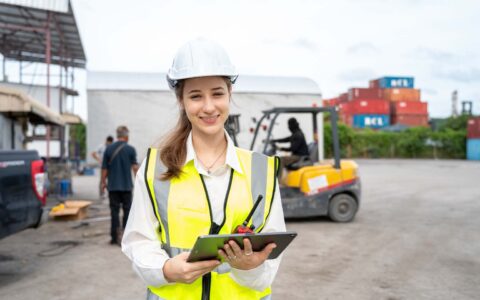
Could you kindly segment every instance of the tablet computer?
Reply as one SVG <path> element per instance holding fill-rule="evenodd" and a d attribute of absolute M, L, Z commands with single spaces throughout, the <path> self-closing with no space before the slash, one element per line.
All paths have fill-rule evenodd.
<path fill-rule="evenodd" d="M 267 259 L 273 259 L 278 257 L 297 235 L 297 232 L 269 232 L 270 233 L 247 234 L 234 234 L 212 235 L 207 235 L 199 236 L 186 262 L 193 262 L 205 260 L 217 259 L 221 260 L 221 256 L 218 255 L 218 250 L 223 248 L 226 243 L 231 240 L 235 240 L 239 246 L 243 249 L 243 239 L 248 238 L 252 244 L 253 251 L 261 251 L 267 244 L 274 242 L 277 246 L 271 253 Z"/>

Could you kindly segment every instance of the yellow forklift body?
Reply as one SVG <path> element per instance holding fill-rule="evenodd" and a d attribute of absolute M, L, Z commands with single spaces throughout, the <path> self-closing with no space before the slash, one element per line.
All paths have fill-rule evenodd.
<path fill-rule="evenodd" d="M 341 169 L 335 169 L 333 166 L 333 161 L 326 161 L 321 164 L 310 166 L 306 166 L 288 173 L 286 181 L 286 186 L 294 188 L 299 188 L 302 193 L 307 194 L 314 194 L 330 188 L 337 187 L 340 185 L 350 183 L 356 179 L 357 179 L 357 172 L 358 166 L 353 160 L 341 160 Z"/>

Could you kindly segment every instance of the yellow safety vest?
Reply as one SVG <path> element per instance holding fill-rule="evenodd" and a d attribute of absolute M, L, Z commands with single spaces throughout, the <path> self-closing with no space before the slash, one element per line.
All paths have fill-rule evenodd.
<path fill-rule="evenodd" d="M 164 250 L 172 257 L 184 251 L 190 251 L 199 235 L 214 234 L 231 234 L 237 226 L 243 223 L 258 196 L 262 194 L 263 198 L 249 222 L 255 226 L 255 232 L 260 232 L 263 228 L 270 212 L 275 191 L 276 179 L 278 168 L 278 159 L 261 154 L 237 148 L 236 153 L 244 174 L 231 170 L 224 208 L 224 219 L 222 224 L 215 225 L 212 220 L 212 215 L 208 193 L 203 178 L 196 169 L 192 160 L 185 165 L 179 178 L 174 178 L 168 181 L 159 180 L 161 174 L 166 170 L 161 162 L 158 149 L 150 148 L 148 152 L 145 173 L 145 180 L 154 211 L 159 223 L 157 235 Z M 176 283 L 158 287 L 148 286 L 149 290 L 160 299 L 257 299 L 270 299 L 271 291 L 270 287 L 261 292 L 239 285 L 229 276 L 230 266 L 224 263 L 208 274 L 190 284 Z"/>

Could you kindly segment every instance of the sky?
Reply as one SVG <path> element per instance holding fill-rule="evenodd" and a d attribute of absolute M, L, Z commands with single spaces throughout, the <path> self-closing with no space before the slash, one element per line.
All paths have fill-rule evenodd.
<path fill-rule="evenodd" d="M 480 27 L 480 1 L 472 0 L 329 0 L 241 0 L 140 0 L 136 1 L 118 0 L 71 0 L 87 58 L 87 70 L 96 71 L 167 72 L 177 49 L 191 38 L 204 37 L 215 40 L 224 46 L 241 75 L 303 76 L 313 79 L 319 86 L 324 99 L 334 97 L 352 87 L 367 87 L 369 80 L 386 75 L 415 76 L 415 87 L 421 89 L 423 101 L 429 102 L 429 112 L 432 117 L 445 117 L 451 114 L 451 95 L 453 90 L 458 90 L 459 100 L 472 100 L 475 114 L 480 114 L 480 39 L 477 32 Z M 80 71 L 76 75 L 77 81 L 76 86 L 81 95 L 74 105 L 75 112 L 86 118 L 85 82 L 86 72 Z"/>

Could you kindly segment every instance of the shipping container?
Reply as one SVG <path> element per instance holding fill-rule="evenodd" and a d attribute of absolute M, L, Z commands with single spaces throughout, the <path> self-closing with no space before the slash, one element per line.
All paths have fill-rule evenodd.
<path fill-rule="evenodd" d="M 380 114 L 356 114 L 358 115 L 353 115 L 353 127 L 358 128 L 382 128 L 390 125 L 390 116 L 387 114 L 384 115 Z"/>
<path fill-rule="evenodd" d="M 475 139 L 480 138 L 480 117 L 473 117 L 468 120 L 467 127 L 467 137 L 469 138 L 473 138 Z"/>
<path fill-rule="evenodd" d="M 466 155 L 468 160 L 480 160 L 480 138 L 475 138 L 477 139 L 467 139 L 467 155 Z"/>
<path fill-rule="evenodd" d="M 403 101 L 420 101 L 420 90 L 418 89 L 402 88 L 394 88 L 390 89 L 384 89 L 383 91 L 384 99 L 392 102 Z"/>
<path fill-rule="evenodd" d="M 340 103 L 338 104 L 339 112 L 341 113 L 352 114 L 352 107 L 350 102 L 343 102 L 345 103 Z"/>
<path fill-rule="evenodd" d="M 348 100 L 351 101 L 353 100 L 362 98 L 363 99 L 383 99 L 383 90 L 378 88 L 350 88 L 348 92 Z"/>
<path fill-rule="evenodd" d="M 341 122 L 349 126 L 353 126 L 353 116 L 350 114 L 341 113 L 340 115 L 339 113 L 339 118 Z"/>
<path fill-rule="evenodd" d="M 392 114 L 419 114 L 424 115 L 428 114 L 428 103 L 426 102 L 414 101 L 401 101 L 397 102 L 391 102 L 391 110 Z"/>
<path fill-rule="evenodd" d="M 427 127 L 429 126 L 428 121 L 428 115 L 410 114 L 394 114 L 396 115 L 392 115 L 392 119 L 391 120 L 392 124 L 400 124 L 412 127 Z"/>
<path fill-rule="evenodd" d="M 338 98 L 339 98 L 339 102 L 341 103 L 349 101 L 348 100 L 348 93 L 349 92 L 340 94 Z"/>
<path fill-rule="evenodd" d="M 350 110 L 352 114 L 390 114 L 390 104 L 388 101 L 381 99 L 357 99 L 347 103 L 350 105 Z"/>
<path fill-rule="evenodd" d="M 375 80 L 371 80 L 369 83 L 369 87 L 372 88 L 414 88 L 414 78 L 412 77 L 399 77 L 387 76 Z"/>

